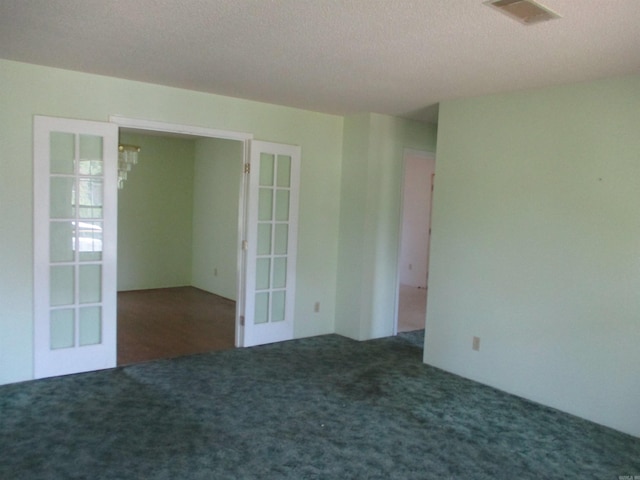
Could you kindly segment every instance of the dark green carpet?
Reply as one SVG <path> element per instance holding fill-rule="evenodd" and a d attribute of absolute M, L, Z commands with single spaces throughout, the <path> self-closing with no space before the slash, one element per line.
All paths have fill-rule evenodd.
<path fill-rule="evenodd" d="M 640 440 L 434 369 L 421 363 L 421 334 L 417 333 L 360 343 L 332 335 L 265 346 L 153 362 L 106 371 L 23 383 L 0 387 L 0 479 L 320 479 L 591 479 L 617 479 L 619 475 L 640 475 Z"/>

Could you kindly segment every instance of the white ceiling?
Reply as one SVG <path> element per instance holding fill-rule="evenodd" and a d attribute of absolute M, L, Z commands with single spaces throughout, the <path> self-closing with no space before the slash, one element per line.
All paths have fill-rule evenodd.
<path fill-rule="evenodd" d="M 482 0 L 35 0 L 0 0 L 0 58 L 8 59 L 161 84 L 337 114 L 376 112 L 433 122 L 436 103 L 446 99 L 548 86 L 640 71 L 640 0 L 541 0 L 542 4 L 564 17 L 545 23 L 525 26 L 484 5 Z"/>

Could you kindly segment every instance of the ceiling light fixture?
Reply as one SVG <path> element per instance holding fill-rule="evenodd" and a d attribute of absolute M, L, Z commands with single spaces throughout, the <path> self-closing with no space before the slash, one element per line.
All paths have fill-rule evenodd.
<path fill-rule="evenodd" d="M 140 146 L 121 144 L 118 147 L 118 189 L 122 189 L 126 180 L 127 180 L 128 172 L 131 171 L 133 165 L 138 164 L 138 155 L 141 150 Z"/>
<path fill-rule="evenodd" d="M 551 20 L 557 18 L 561 18 L 558 14 L 532 0 L 490 0 L 483 3 L 497 10 L 525 25 L 530 25 Z"/>

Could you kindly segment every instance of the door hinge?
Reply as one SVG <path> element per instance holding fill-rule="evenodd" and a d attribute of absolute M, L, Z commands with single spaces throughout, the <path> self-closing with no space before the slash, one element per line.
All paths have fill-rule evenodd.
<path fill-rule="evenodd" d="M 241 326 L 245 326 L 245 315 L 244 317 L 243 315 L 239 317 L 239 321 Z"/>
<path fill-rule="evenodd" d="M 244 172 L 245 174 L 249 174 L 250 172 L 250 165 L 251 164 L 248 163 L 244 164 Z"/>
<path fill-rule="evenodd" d="M 242 243 L 242 250 L 248 250 L 248 242 L 247 240 L 243 240 Z"/>

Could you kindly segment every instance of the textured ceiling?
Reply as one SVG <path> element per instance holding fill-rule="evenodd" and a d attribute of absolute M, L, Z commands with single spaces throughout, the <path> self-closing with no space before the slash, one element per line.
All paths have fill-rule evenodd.
<path fill-rule="evenodd" d="M 434 122 L 434 104 L 447 99 L 554 85 L 640 71 L 640 0 L 545 0 L 540 2 L 564 18 L 527 27 L 484 5 L 482 0 L 39 0 L 0 0 L 0 58 L 120 77 L 337 114 L 376 112 Z"/>

